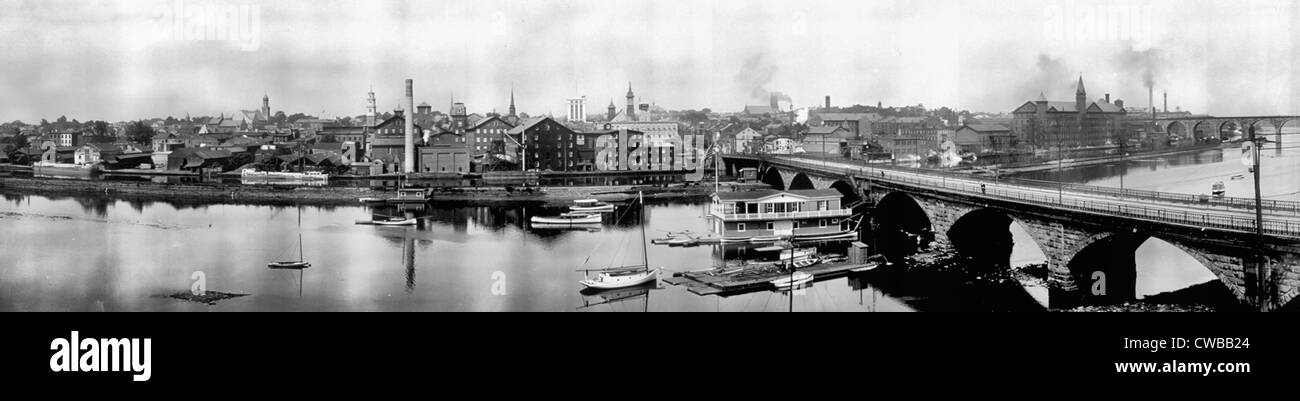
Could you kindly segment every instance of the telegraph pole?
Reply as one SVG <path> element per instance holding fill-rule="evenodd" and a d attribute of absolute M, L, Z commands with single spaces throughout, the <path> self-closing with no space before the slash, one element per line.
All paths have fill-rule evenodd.
<path fill-rule="evenodd" d="M 1261 311 L 1267 311 L 1271 296 L 1271 290 L 1267 288 L 1268 278 L 1267 258 L 1264 254 L 1265 246 L 1265 240 L 1262 223 L 1262 201 L 1260 183 L 1260 145 L 1255 128 L 1252 124 L 1247 130 L 1250 149 L 1249 149 L 1252 165 L 1251 169 L 1253 174 L 1256 216 L 1255 220 L 1257 239 L 1256 248 L 1257 263 L 1255 267 L 1256 285 L 1258 289 L 1259 307 Z"/>

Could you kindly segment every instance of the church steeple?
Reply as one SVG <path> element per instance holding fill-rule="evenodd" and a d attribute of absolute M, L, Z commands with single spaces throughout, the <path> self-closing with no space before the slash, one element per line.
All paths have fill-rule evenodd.
<path fill-rule="evenodd" d="M 509 116 L 516 116 L 516 112 L 515 99 L 514 94 L 513 87 L 512 85 L 510 97 L 510 102 L 508 112 L 509 112 Z"/>
<path fill-rule="evenodd" d="M 629 82 L 628 91 L 626 95 L 626 99 L 627 105 L 625 110 L 625 114 L 629 121 L 636 121 L 635 116 L 635 98 L 630 81 Z"/>
<path fill-rule="evenodd" d="M 1077 85 L 1076 94 L 1076 108 L 1077 112 L 1081 114 L 1084 113 L 1087 106 L 1087 99 L 1081 74 L 1080 74 Z"/>

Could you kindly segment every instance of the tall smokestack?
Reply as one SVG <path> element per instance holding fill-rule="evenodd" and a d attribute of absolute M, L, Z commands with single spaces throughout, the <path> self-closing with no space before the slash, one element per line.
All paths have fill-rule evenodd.
<path fill-rule="evenodd" d="M 1168 96 L 1167 91 L 1163 91 L 1163 108 L 1165 113 L 1169 113 L 1168 104 Z"/>
<path fill-rule="evenodd" d="M 831 103 L 830 96 L 828 95 L 826 96 L 825 97 L 825 108 L 828 109 L 831 107 Z"/>
<path fill-rule="evenodd" d="M 405 134 L 404 151 L 404 163 L 403 170 L 406 174 L 415 172 L 415 152 L 414 139 L 415 131 L 413 114 L 404 116 L 404 130 Z M 414 110 L 413 95 L 413 79 L 407 79 L 405 83 L 406 106 L 406 110 Z"/>
<path fill-rule="evenodd" d="M 1153 87 L 1149 86 L 1149 104 L 1151 108 L 1151 117 L 1153 121 L 1156 117 L 1157 110 L 1154 106 Z"/>

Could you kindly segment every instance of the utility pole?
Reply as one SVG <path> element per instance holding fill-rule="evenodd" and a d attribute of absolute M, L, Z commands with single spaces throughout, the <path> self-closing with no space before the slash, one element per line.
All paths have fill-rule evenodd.
<path fill-rule="evenodd" d="M 1257 262 L 1255 267 L 1256 285 L 1258 289 L 1258 295 L 1259 307 L 1261 311 L 1266 311 L 1271 301 L 1271 290 L 1267 288 L 1268 278 L 1267 258 L 1264 253 L 1265 247 L 1265 240 L 1262 223 L 1262 200 L 1260 186 L 1260 142 L 1256 135 L 1255 127 L 1251 125 L 1247 130 L 1250 149 L 1249 149 L 1252 160 L 1252 165 L 1251 169 L 1253 174 L 1256 216 L 1255 221 L 1257 238 L 1256 249 Z"/>

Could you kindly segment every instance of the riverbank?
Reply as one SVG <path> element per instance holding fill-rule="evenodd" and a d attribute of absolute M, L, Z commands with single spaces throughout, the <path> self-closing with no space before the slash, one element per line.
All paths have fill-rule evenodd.
<path fill-rule="evenodd" d="M 64 195 L 94 195 L 146 200 L 160 200 L 191 203 L 288 204 L 329 205 L 358 205 L 358 198 L 392 196 L 394 191 L 359 187 L 299 187 L 211 183 L 177 184 L 137 182 L 12 177 L 0 177 L 0 190 L 18 193 Z M 531 187 L 521 188 L 504 186 L 456 187 L 434 187 L 430 203 L 437 204 L 507 205 L 524 203 L 531 204 L 565 204 L 577 199 L 592 198 L 609 201 L 619 201 L 635 198 L 638 191 L 643 192 L 647 200 L 705 200 L 713 193 L 713 185 L 678 184 L 610 186 Z M 740 190 L 766 186 L 758 184 L 729 183 L 722 186 L 723 191 Z"/>
<path fill-rule="evenodd" d="M 1215 144 L 1217 145 L 1205 145 L 1148 152 L 1136 153 L 1131 153 L 1125 156 L 1113 155 L 1070 160 L 1059 163 L 1054 160 L 1036 162 L 1032 164 L 1016 166 L 1003 166 L 998 168 L 998 173 L 1002 175 L 1010 175 L 1069 168 L 1118 162 L 1125 159 L 1131 159 L 1201 152 L 1209 150 L 1223 149 L 1230 145 Z"/>

